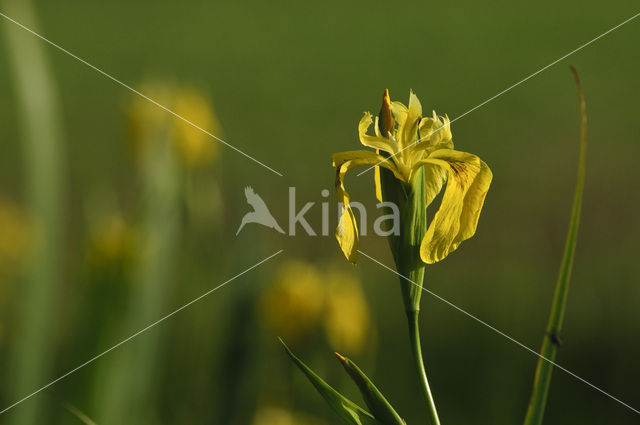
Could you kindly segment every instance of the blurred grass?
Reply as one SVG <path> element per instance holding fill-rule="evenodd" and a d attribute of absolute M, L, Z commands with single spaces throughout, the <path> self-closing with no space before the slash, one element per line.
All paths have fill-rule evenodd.
<path fill-rule="evenodd" d="M 171 119 L 158 108 L 144 100 L 135 98 L 131 107 L 131 120 L 136 121 L 140 133 L 130 136 L 139 140 L 129 140 L 135 147 L 140 176 L 142 204 L 140 241 L 136 255 L 137 263 L 132 273 L 133 285 L 123 327 L 123 334 L 132 334 L 162 317 L 168 308 L 170 297 L 179 281 L 175 273 L 177 256 L 180 248 L 180 198 L 179 161 L 175 154 Z M 154 407 L 159 384 L 156 371 L 161 361 L 161 353 L 166 345 L 165 332 L 159 331 L 146 334 L 145 342 L 114 354 L 111 358 L 105 360 L 102 372 L 104 388 L 95 402 L 97 413 L 94 418 L 101 423 L 155 423 L 159 421 L 158 413 Z"/>
<path fill-rule="evenodd" d="M 178 306 L 278 248 L 315 262 L 342 262 L 334 238 L 281 237 L 257 226 L 234 237 L 239 218 L 247 211 L 241 188 L 250 184 L 267 200 L 275 217 L 285 222 L 288 184 L 298 186 L 298 202 L 321 201 L 320 190 L 333 187 L 330 153 L 358 147 L 356 126 L 363 110 L 375 110 L 385 86 L 400 100 L 413 88 L 428 108 L 456 116 L 637 12 L 634 1 L 589 2 L 483 3 L 406 3 L 402 8 L 363 3 L 232 3 L 147 1 L 131 2 L 36 1 L 43 34 L 129 84 L 156 79 L 192 84 L 214 101 L 228 141 L 285 173 L 284 179 L 272 175 L 226 149 L 217 164 L 192 176 L 191 188 L 217 183 L 221 187 L 219 227 L 207 222 L 187 222 L 178 235 L 183 245 L 175 260 L 178 282 L 169 303 Z M 531 346 L 536 346 L 542 333 L 564 237 L 576 164 L 575 152 L 575 94 L 563 62 L 455 123 L 452 128 L 457 148 L 474 152 L 487 161 L 495 176 L 475 238 L 443 263 L 430 268 L 426 281 L 432 290 Z M 636 406 L 640 404 L 638 388 L 640 347 L 636 304 L 640 294 L 640 267 L 635 259 L 640 231 L 637 125 L 638 56 L 633 54 L 640 26 L 632 22 L 569 59 L 580 71 L 590 107 L 591 158 L 573 279 L 576 284 L 566 316 L 562 365 Z M 126 218 L 138 217 L 146 202 L 128 147 L 124 111 L 130 94 L 72 59 L 44 46 L 60 88 L 67 152 L 62 177 L 65 192 L 64 249 L 59 252 L 64 299 L 48 318 L 59 329 L 52 337 L 50 375 L 58 376 L 125 337 L 121 329 L 136 327 L 125 313 L 133 295 L 132 264 L 122 264 L 123 271 L 95 269 L 85 263 L 90 229 L 86 209 L 110 196 Z M 332 421 L 330 413 L 289 366 L 270 331 L 258 324 L 254 302 L 273 277 L 276 263 L 235 283 L 157 330 L 169 341 L 153 376 L 160 390 L 153 403 L 162 423 L 251 423 L 254 408 L 274 404 Z M 519 423 L 525 410 L 535 358 L 427 296 L 423 302 L 424 350 L 436 394 L 441 416 L 448 423 Z M 407 382 L 414 382 L 395 277 L 363 260 L 352 272 L 362 280 L 379 343 L 377 348 L 353 357 L 372 376 L 410 423 L 421 423 L 418 389 L 407 390 Z M 0 193 L 27 205 L 23 142 L 6 45 L 0 43 Z M 546 416 L 549 423 L 578 422 L 635 423 L 636 416 L 563 374 L 555 374 Z M 54 389 L 92 418 L 98 412 L 92 402 L 110 391 L 96 373 L 101 362 L 56 385 Z M 321 337 L 292 348 L 352 399 L 359 399 L 332 374 L 331 346 Z M 18 338 L 14 308 L 2 315 L 5 331 L 0 356 L 4 365 Z M 374 206 L 370 177 L 350 178 L 353 198 Z M 362 240 L 363 250 L 392 265 L 385 240 L 370 235 Z M 72 423 L 64 409 L 50 404 L 46 423 Z M 2 381 L 4 405 L 13 401 L 6 381 Z M 319 224 L 319 205 L 315 206 L 308 221 Z M 147 343 L 143 335 L 123 351 Z M 0 421 L 32 406 L 28 401 Z"/>
<path fill-rule="evenodd" d="M 14 301 L 16 305 L 14 327 L 10 330 L 14 340 L 8 350 L 3 389 L 7 399 L 20 399 L 51 379 L 52 356 L 49 352 L 57 326 L 50 320 L 62 298 L 60 294 L 63 284 L 62 259 L 66 189 L 63 182 L 66 148 L 60 116 L 60 105 L 56 86 L 44 46 L 39 41 L 15 26 L 3 26 L 3 35 L 6 40 L 11 74 L 20 115 L 19 121 L 23 144 L 23 163 L 24 194 L 33 230 L 31 243 L 32 248 L 26 261 L 24 276 L 14 294 Z M 37 19 L 31 1 L 19 1 L 5 0 L 0 5 L 9 14 L 22 16 L 27 25 L 38 28 Z M 17 425 L 31 425 L 38 422 L 38 418 L 46 415 L 42 408 L 42 399 L 35 399 L 28 408 L 18 411 L 10 420 Z"/>

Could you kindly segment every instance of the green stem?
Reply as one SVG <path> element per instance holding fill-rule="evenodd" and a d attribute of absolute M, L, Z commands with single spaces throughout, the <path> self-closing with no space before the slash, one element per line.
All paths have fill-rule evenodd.
<path fill-rule="evenodd" d="M 409 327 L 410 339 L 416 368 L 419 375 L 421 387 L 429 408 L 430 423 L 433 425 L 441 425 L 438 417 L 434 400 L 431 392 L 424 365 L 422 354 L 419 327 L 419 310 L 407 311 L 407 315 Z"/>
<path fill-rule="evenodd" d="M 575 69 L 571 68 L 576 80 L 580 100 L 581 116 L 581 139 L 578 175 L 573 204 L 571 219 L 568 232 L 561 266 L 556 286 L 551 310 L 536 370 L 533 388 L 524 423 L 526 425 L 538 425 L 542 423 L 552 375 L 553 366 L 551 362 L 555 359 L 560 341 L 559 336 L 562 326 L 566 304 L 579 224 L 586 167 L 586 145 L 587 125 L 586 108 L 579 79 Z"/>

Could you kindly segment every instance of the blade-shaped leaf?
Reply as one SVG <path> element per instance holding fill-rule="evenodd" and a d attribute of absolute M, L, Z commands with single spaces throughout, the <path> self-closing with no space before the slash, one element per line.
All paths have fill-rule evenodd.
<path fill-rule="evenodd" d="M 579 97 L 581 118 L 581 132 L 577 182 L 575 188 L 572 211 L 561 265 L 555 290 L 546 332 L 543 341 L 535 374 L 534 385 L 525 418 L 524 425 L 542 425 L 546 403 L 548 396 L 553 368 L 552 363 L 555 359 L 560 341 L 559 334 L 562 328 L 577 238 L 584 186 L 586 166 L 587 132 L 587 121 L 586 106 L 579 78 L 576 70 L 571 67 L 576 83 Z"/>
<path fill-rule="evenodd" d="M 404 420 L 398 414 L 391 405 L 373 383 L 362 371 L 358 366 L 349 359 L 342 356 L 338 353 L 334 353 L 340 361 L 349 375 L 358 387 L 367 405 L 377 420 L 384 425 L 405 425 Z"/>
<path fill-rule="evenodd" d="M 304 374 L 334 411 L 342 418 L 345 423 L 352 425 L 382 425 L 371 414 L 360 407 L 356 404 L 339 393 L 318 376 L 311 369 L 292 353 L 282 339 L 279 339 L 288 355 Z"/>

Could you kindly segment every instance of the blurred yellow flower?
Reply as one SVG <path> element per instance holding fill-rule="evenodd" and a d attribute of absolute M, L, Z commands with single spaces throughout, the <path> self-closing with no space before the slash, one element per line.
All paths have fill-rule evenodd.
<path fill-rule="evenodd" d="M 135 254 L 136 234 L 134 228 L 127 223 L 122 216 L 115 214 L 103 221 L 92 230 L 89 251 L 89 261 L 93 266 L 102 267 L 106 267 L 124 263 L 133 258 Z"/>
<path fill-rule="evenodd" d="M 290 411 L 284 408 L 275 406 L 265 406 L 259 408 L 256 412 L 254 418 L 253 425 L 325 425 L 325 422 L 318 420 L 307 415 L 297 414 Z"/>
<path fill-rule="evenodd" d="M 300 261 L 289 261 L 279 269 L 273 282 L 260 298 L 258 306 L 261 318 L 270 329 L 278 335 L 288 340 L 296 340 L 310 332 L 319 322 L 323 311 L 324 301 L 324 288 L 321 275 L 314 266 Z"/>
<path fill-rule="evenodd" d="M 34 234 L 32 223 L 24 209 L 10 200 L 0 199 L 0 346 L 4 344 L 5 324 L 10 305 L 14 302 L 12 279 L 16 273 L 18 273 L 22 263 L 29 254 L 34 244 L 33 238 Z"/>
<path fill-rule="evenodd" d="M 176 117 L 145 99 L 135 95 L 132 99 L 128 109 L 129 133 L 134 153 L 138 154 L 148 143 L 158 140 L 163 140 L 169 137 L 178 157 L 184 166 L 188 168 L 195 168 L 207 165 L 215 161 L 219 155 L 220 144 L 209 136 L 181 119 Z M 218 136 L 222 133 L 221 126 L 211 104 L 207 99 L 192 88 L 174 87 L 169 84 L 148 84 L 141 89 L 142 92 L 149 93 L 149 97 L 203 129 Z"/>
<path fill-rule="evenodd" d="M 206 165 L 214 161 L 220 153 L 220 143 L 214 140 L 208 135 L 181 120 L 175 120 L 174 125 L 176 147 L 181 158 L 188 167 L 197 167 Z M 175 101 L 174 111 L 205 130 L 217 136 L 221 136 L 221 126 L 211 104 L 202 96 L 193 90 L 187 89 L 178 92 Z"/>
<path fill-rule="evenodd" d="M 0 277 L 6 277 L 14 272 L 19 267 L 21 262 L 26 256 L 30 248 L 33 231 L 31 224 L 26 212 L 19 206 L 11 201 L 0 199 Z"/>
<path fill-rule="evenodd" d="M 326 294 L 326 308 L 324 318 L 324 324 L 328 339 L 332 347 L 354 354 L 361 352 L 366 345 L 371 329 L 369 309 L 359 281 L 352 273 L 341 272 L 336 270 L 329 273 L 325 280 L 328 282 Z"/>
<path fill-rule="evenodd" d="M 171 120 L 176 119 L 159 107 L 153 104 L 147 100 L 136 95 L 132 97 L 126 109 L 128 129 L 128 138 L 135 157 L 139 157 L 148 148 L 148 144 L 165 134 L 169 131 Z M 148 94 L 159 103 L 163 105 L 172 106 L 173 100 L 172 90 L 168 85 L 156 83 L 154 84 L 145 84 L 139 89 L 143 92 Z"/>
<path fill-rule="evenodd" d="M 324 328 L 328 340 L 332 347 L 352 353 L 361 352 L 366 346 L 372 332 L 368 306 L 359 281 L 352 272 L 339 267 L 329 268 L 329 272 L 322 272 L 312 264 L 300 261 L 290 261 L 282 266 L 278 271 L 273 282 L 261 296 L 258 305 L 261 317 L 268 328 L 277 335 L 289 340 L 299 339 L 320 328 Z"/>

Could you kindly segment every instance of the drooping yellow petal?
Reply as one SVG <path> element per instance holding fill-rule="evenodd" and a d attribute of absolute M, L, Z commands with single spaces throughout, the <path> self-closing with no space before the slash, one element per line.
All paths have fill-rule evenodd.
<path fill-rule="evenodd" d="M 441 191 L 444 184 L 447 181 L 448 169 L 438 164 L 427 163 L 423 165 L 424 169 L 425 183 L 425 195 L 426 203 L 425 207 L 428 207 L 431 203 Z"/>
<path fill-rule="evenodd" d="M 480 161 L 481 168 L 480 171 L 474 180 L 465 197 L 463 209 L 460 221 L 460 230 L 454 242 L 456 247 L 463 241 L 470 238 L 475 234 L 481 210 L 493 176 L 491 171 L 485 162 Z"/>
<path fill-rule="evenodd" d="M 354 214 L 350 206 L 350 199 L 344 185 L 344 178 L 347 172 L 351 169 L 358 166 L 369 166 L 377 164 L 388 169 L 394 173 L 398 178 L 402 178 L 392 161 L 384 161 L 384 157 L 374 152 L 361 150 L 338 153 L 333 155 L 333 165 L 336 169 L 336 182 L 335 182 L 338 201 L 342 203 L 344 207 L 343 213 L 341 214 L 336 232 L 336 238 L 345 256 L 354 265 L 357 259 L 358 241 L 358 229 Z"/>
<path fill-rule="evenodd" d="M 335 234 L 338 242 L 347 260 L 353 264 L 356 264 L 358 253 L 358 232 L 357 223 L 352 209 L 347 203 L 340 217 L 337 229 Z"/>
<path fill-rule="evenodd" d="M 420 162 L 425 164 L 430 164 L 439 166 L 447 170 L 447 184 L 440 207 L 430 223 L 420 248 L 421 257 L 425 263 L 431 264 L 440 261 L 457 248 L 462 241 L 472 236 L 475 232 L 481 208 L 492 178 L 491 170 L 476 156 L 471 154 L 448 149 L 442 149 L 433 152 L 428 158 Z"/>
<path fill-rule="evenodd" d="M 360 121 L 358 128 L 360 141 L 362 145 L 387 152 L 392 155 L 398 151 L 398 146 L 395 140 L 385 137 L 372 136 L 366 134 L 373 121 L 372 115 L 368 112 L 366 112 Z"/>

